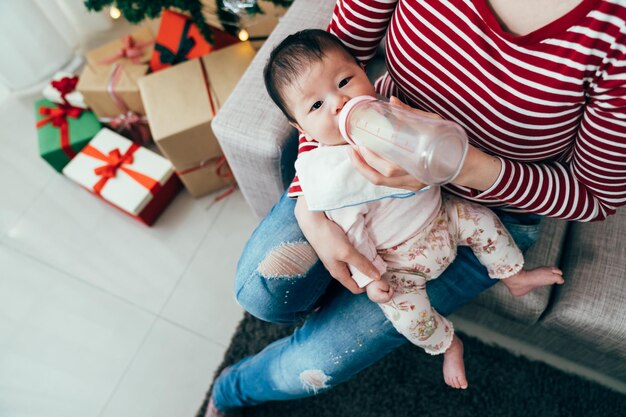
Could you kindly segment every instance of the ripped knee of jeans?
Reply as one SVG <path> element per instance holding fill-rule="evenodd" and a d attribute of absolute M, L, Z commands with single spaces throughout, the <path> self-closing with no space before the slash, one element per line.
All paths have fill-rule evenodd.
<path fill-rule="evenodd" d="M 321 390 L 330 388 L 331 387 L 327 384 L 332 378 L 319 369 L 314 369 L 310 370 L 306 370 L 300 373 L 299 378 L 302 384 L 307 391 L 312 391 L 315 395 Z"/>
<path fill-rule="evenodd" d="M 260 264 L 257 271 L 263 276 L 267 278 L 294 278 L 305 275 L 318 260 L 317 255 L 308 242 L 295 242 L 291 243 L 285 243 L 273 249 Z"/>

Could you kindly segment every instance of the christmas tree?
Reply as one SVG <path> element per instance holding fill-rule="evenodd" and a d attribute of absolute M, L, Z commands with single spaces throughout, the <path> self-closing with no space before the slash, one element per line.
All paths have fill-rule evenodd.
<path fill-rule="evenodd" d="M 146 18 L 158 18 L 164 9 L 174 8 L 189 14 L 192 20 L 198 27 L 207 41 L 212 42 L 211 27 L 207 24 L 203 10 L 204 3 L 214 2 L 218 18 L 225 30 L 236 36 L 240 28 L 239 23 L 243 15 L 253 15 L 262 13 L 256 0 L 128 0 L 85 0 L 84 4 L 88 10 L 99 11 L 108 6 L 117 7 L 128 21 L 135 24 Z M 294 0 L 266 0 L 279 6 L 289 7 Z"/>

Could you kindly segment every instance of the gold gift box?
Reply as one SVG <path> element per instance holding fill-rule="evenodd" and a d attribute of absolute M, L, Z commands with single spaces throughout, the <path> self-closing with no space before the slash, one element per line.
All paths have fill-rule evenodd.
<path fill-rule="evenodd" d="M 214 115 L 229 96 L 255 55 L 255 51 L 248 42 L 241 42 L 206 55 L 151 74 L 139 80 L 139 86 L 154 140 L 161 151 L 172 163 L 179 174 L 184 185 L 194 197 L 199 197 L 231 183 L 232 179 L 223 178 L 218 172 L 215 159 L 222 156 L 222 151 L 212 130 L 211 125 Z"/>

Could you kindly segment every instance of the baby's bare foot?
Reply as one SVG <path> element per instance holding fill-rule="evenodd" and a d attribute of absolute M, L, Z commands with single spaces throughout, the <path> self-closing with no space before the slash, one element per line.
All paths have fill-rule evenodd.
<path fill-rule="evenodd" d="M 531 270 L 522 270 L 517 274 L 509 278 L 503 279 L 503 281 L 508 288 L 511 294 L 516 297 L 520 297 L 527 294 L 537 288 L 548 285 L 557 284 L 563 284 L 564 280 L 562 276 L 562 271 L 555 267 L 541 267 Z"/>
<path fill-rule="evenodd" d="M 446 384 L 457 389 L 465 389 L 469 386 L 466 377 L 463 358 L 463 345 L 460 339 L 455 334 L 450 346 L 444 354 L 443 373 Z"/>

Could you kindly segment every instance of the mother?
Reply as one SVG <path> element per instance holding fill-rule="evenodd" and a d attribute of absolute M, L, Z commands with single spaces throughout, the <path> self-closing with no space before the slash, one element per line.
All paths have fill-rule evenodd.
<path fill-rule="evenodd" d="M 397 96 L 412 107 L 439 114 L 464 126 L 473 146 L 460 175 L 447 191 L 496 208 L 505 224 L 538 225 L 541 215 L 579 221 L 603 220 L 626 200 L 626 0 L 528 0 L 520 8 L 515 0 L 420 1 L 416 0 L 338 0 L 329 30 L 339 36 L 361 61 L 368 62 L 385 32 L 388 74 L 376 83 L 380 94 Z M 325 390 L 346 380 L 406 342 L 385 319 L 380 310 L 363 295 L 352 295 L 356 288 L 345 266 L 346 261 L 366 271 L 368 264 L 330 222 L 312 229 L 308 212 L 298 209 L 301 231 L 294 215 L 295 201 L 283 196 L 249 241 L 239 265 L 236 296 L 240 304 L 259 319 L 289 324 L 308 316 L 304 325 L 289 337 L 273 343 L 263 351 L 228 368 L 215 382 L 208 416 L 268 401 L 300 398 Z M 460 250 L 456 262 L 439 278 L 426 287 L 434 308 L 446 315 L 494 283 L 470 253 Z M 415 181 L 384 162 L 365 156 L 371 166 L 360 161 L 357 168 L 374 183 L 407 188 L 419 188 Z M 513 236 L 522 248 L 532 244 L 532 226 Z"/>

